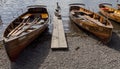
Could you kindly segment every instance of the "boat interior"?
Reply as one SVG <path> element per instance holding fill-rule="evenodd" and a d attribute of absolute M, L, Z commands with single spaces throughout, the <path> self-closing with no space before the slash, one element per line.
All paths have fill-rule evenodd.
<path fill-rule="evenodd" d="M 111 24 L 109 23 L 108 20 L 101 16 L 97 14 L 95 14 L 95 13 L 81 7 L 77 6 L 71 6 L 70 10 L 73 15 L 74 16 L 78 18 L 81 18 L 79 17 L 83 16 L 94 23 L 96 23 L 100 25 L 104 25 L 107 26 Z"/>
<path fill-rule="evenodd" d="M 4 37 L 8 38 L 13 36 L 17 36 L 22 33 L 26 33 L 30 32 L 38 28 L 46 22 L 47 19 L 48 21 L 48 16 L 49 18 L 48 13 L 46 9 L 47 8 L 29 8 L 28 11 L 13 21 L 7 28 L 4 33 Z M 21 33 L 19 33 L 20 31 Z M 17 34 L 18 33 L 20 34 Z"/>
<path fill-rule="evenodd" d="M 120 18 L 120 9 L 115 9 L 107 5 L 100 5 L 100 7 L 103 11 L 108 13 L 111 14 L 116 15 L 114 16 L 119 16 Z"/>
<path fill-rule="evenodd" d="M 114 12 L 118 10 L 116 10 L 110 6 L 106 5 L 101 5 L 103 4 L 99 5 L 100 8 L 106 12 L 111 13 L 116 13 Z"/>

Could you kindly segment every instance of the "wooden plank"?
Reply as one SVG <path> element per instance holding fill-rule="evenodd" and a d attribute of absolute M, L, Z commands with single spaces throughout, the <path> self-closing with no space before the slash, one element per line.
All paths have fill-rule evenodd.
<path fill-rule="evenodd" d="M 58 25 L 59 23 L 58 27 L 59 25 L 58 29 L 59 28 L 58 32 L 59 30 L 59 47 L 62 48 L 67 48 L 67 43 L 65 37 L 63 25 L 62 20 L 58 20 Z"/>
<path fill-rule="evenodd" d="M 51 48 L 55 48 L 58 47 L 58 38 L 59 40 L 58 33 L 57 20 L 57 19 L 54 15 L 53 22 L 53 28 L 52 39 Z"/>
<path fill-rule="evenodd" d="M 53 22 L 53 27 L 52 40 L 51 46 L 52 50 L 54 47 L 55 49 L 60 48 L 67 48 L 67 43 L 65 37 L 63 25 L 62 20 L 60 20 L 55 16 L 54 15 Z"/>
<path fill-rule="evenodd" d="M 32 14 L 29 13 L 27 14 L 20 18 L 25 19 L 31 16 Z"/>

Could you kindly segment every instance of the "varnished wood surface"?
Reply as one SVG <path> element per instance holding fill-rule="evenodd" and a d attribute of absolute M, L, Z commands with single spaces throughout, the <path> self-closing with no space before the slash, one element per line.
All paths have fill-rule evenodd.
<path fill-rule="evenodd" d="M 33 7 L 31 11 L 30 9 L 29 8 L 30 12 L 28 11 L 20 16 L 11 23 L 10 24 L 6 29 L 4 33 L 4 42 L 7 53 L 11 61 L 15 61 L 15 60 L 18 56 L 24 49 L 27 45 L 28 45 L 36 38 L 48 27 L 49 17 L 49 13 L 48 15 L 47 10 L 45 7 L 44 10 L 46 9 L 46 13 L 44 12 L 41 12 L 39 13 L 38 9 L 39 10 L 43 11 L 42 10 L 41 8 L 37 8 L 36 10 L 36 7 L 33 11 Z M 41 20 L 37 20 L 37 21 L 30 23 L 29 21 L 24 25 L 26 26 L 24 26 L 19 30 L 16 32 L 19 33 L 20 31 L 20 34 L 16 35 L 18 34 L 13 34 L 16 36 L 12 36 L 8 34 L 13 30 L 17 28 L 16 27 L 18 27 L 20 24 L 17 24 L 18 26 L 16 26 L 16 22 L 16 21 L 20 23 L 22 23 L 21 19 L 19 18 L 23 18 L 23 16 L 25 16 L 29 14 L 33 15 L 34 16 L 30 18 L 34 21 L 34 19 L 38 18 L 38 16 L 39 16 L 43 13 L 43 14 L 47 14 L 47 18 L 45 15 L 43 19 L 42 17 Z M 35 13 L 32 14 L 31 12 L 32 10 L 32 13 L 35 9 Z M 12 28 L 11 25 L 15 26 Z M 18 18 L 19 19 L 21 20 L 19 22 Z M 37 10 L 38 12 L 36 12 Z M 28 24 L 29 23 L 31 24 Z M 8 35 L 10 36 L 7 36 Z"/>

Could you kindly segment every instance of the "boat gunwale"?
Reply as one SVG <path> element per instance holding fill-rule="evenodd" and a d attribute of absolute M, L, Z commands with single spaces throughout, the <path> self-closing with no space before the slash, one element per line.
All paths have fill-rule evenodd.
<path fill-rule="evenodd" d="M 32 31 L 25 34 L 23 34 L 19 36 L 15 36 L 11 38 L 12 37 L 9 38 L 5 38 L 4 36 L 4 41 L 7 42 L 17 39 L 21 37 L 27 36 L 26 35 L 38 30 L 39 29 L 45 26 L 49 20 L 48 20 L 44 23 L 46 24 L 42 24 L 44 25 L 40 27 L 35 29 Z"/>

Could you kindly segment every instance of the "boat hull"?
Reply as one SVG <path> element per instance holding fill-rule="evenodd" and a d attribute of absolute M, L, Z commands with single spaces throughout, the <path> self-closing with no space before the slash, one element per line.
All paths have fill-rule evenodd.
<path fill-rule="evenodd" d="M 13 40 L 7 41 L 5 41 L 5 47 L 7 51 L 9 57 L 11 61 L 15 61 L 15 60 L 25 47 L 27 46 L 36 38 L 46 29 L 48 25 L 46 24 L 42 27 L 41 27 L 38 29 L 34 31 L 29 33 L 26 35 L 20 37 Z"/>
<path fill-rule="evenodd" d="M 83 21 L 79 19 L 77 19 L 73 16 L 70 14 L 70 19 L 76 24 L 86 30 L 90 32 L 96 36 L 102 40 L 100 41 L 107 43 L 111 38 L 112 32 L 112 28 L 108 28 L 94 24 L 89 23 L 89 21 Z"/>
<path fill-rule="evenodd" d="M 28 11 L 24 13 L 17 18 L 11 22 L 5 30 L 3 35 L 5 47 L 8 55 L 11 61 L 15 61 L 15 60 L 24 49 L 26 47 L 35 39 L 48 27 L 49 19 L 49 14 L 47 10 L 46 6 L 42 5 L 31 5 L 33 6 L 28 6 Z"/>

